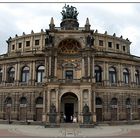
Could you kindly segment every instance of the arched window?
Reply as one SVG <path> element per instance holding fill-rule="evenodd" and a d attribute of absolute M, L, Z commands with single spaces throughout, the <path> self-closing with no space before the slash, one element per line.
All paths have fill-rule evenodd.
<path fill-rule="evenodd" d="M 2 69 L 0 69 L 0 84 L 2 81 L 2 73 L 3 73 Z"/>
<path fill-rule="evenodd" d="M 131 99 L 129 98 L 127 98 L 125 104 L 127 105 L 131 105 Z"/>
<path fill-rule="evenodd" d="M 7 105 L 11 105 L 12 103 L 12 98 L 11 97 L 7 97 L 5 101 L 6 106 Z"/>
<path fill-rule="evenodd" d="M 79 42 L 73 39 L 66 39 L 62 41 L 61 41 L 58 47 L 58 54 L 68 54 L 66 55 L 73 54 L 78 54 L 80 49 L 81 49 L 81 46 Z"/>
<path fill-rule="evenodd" d="M 116 72 L 115 68 L 111 67 L 109 69 L 109 79 L 110 83 L 116 83 L 117 79 L 116 81 Z"/>
<path fill-rule="evenodd" d="M 27 99 L 25 97 L 21 97 L 20 100 L 20 104 L 27 104 Z"/>
<path fill-rule="evenodd" d="M 118 103 L 117 98 L 112 98 L 111 103 L 109 104 L 113 105 L 117 105 L 117 101 Z"/>
<path fill-rule="evenodd" d="M 129 82 L 129 74 L 128 69 L 125 68 L 123 71 L 123 80 L 125 84 L 128 84 Z"/>
<path fill-rule="evenodd" d="M 37 70 L 37 82 L 43 82 L 44 75 L 44 71 L 45 67 L 43 66 L 39 66 Z"/>
<path fill-rule="evenodd" d="M 21 81 L 24 82 L 28 82 L 29 78 L 29 67 L 23 67 L 21 74 Z"/>
<path fill-rule="evenodd" d="M 139 71 L 137 69 L 135 72 L 135 79 L 136 85 L 139 85 Z"/>
<path fill-rule="evenodd" d="M 102 105 L 102 99 L 100 97 L 96 97 L 96 105 Z"/>
<path fill-rule="evenodd" d="M 95 66 L 95 78 L 96 82 L 101 82 L 102 80 L 102 74 L 101 67 L 99 66 Z"/>
<path fill-rule="evenodd" d="M 15 69 L 13 67 L 9 69 L 8 74 L 8 81 L 9 83 L 13 83 L 15 78 Z"/>
<path fill-rule="evenodd" d="M 36 104 L 43 104 L 43 98 L 42 97 L 38 97 L 36 100 Z"/>

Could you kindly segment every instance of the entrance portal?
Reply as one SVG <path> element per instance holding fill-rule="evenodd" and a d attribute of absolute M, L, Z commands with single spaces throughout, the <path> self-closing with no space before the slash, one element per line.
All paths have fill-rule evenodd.
<path fill-rule="evenodd" d="M 65 103 L 65 112 L 66 118 L 66 122 L 72 122 L 72 120 L 74 113 L 74 103 Z"/>
<path fill-rule="evenodd" d="M 69 93 L 65 93 L 61 98 L 61 122 L 73 122 L 73 117 L 79 118 L 78 117 L 78 99 L 76 95 L 74 93 L 68 92 Z M 64 117 L 65 115 L 65 119 Z"/>

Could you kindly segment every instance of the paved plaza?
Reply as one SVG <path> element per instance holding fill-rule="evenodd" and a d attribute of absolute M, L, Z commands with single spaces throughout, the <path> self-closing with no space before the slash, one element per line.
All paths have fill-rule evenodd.
<path fill-rule="evenodd" d="M 99 138 L 112 137 L 116 138 L 125 137 L 140 137 L 140 124 L 134 125 L 129 125 L 111 126 L 97 126 L 93 128 L 85 128 L 73 127 L 68 125 L 67 127 L 53 128 L 45 128 L 44 126 L 36 125 L 24 125 L 6 124 L 0 124 L 0 137 L 13 137 L 28 138 L 26 137 L 32 138 L 30 137 L 37 138 L 42 137 L 51 138 L 51 137 L 55 138 L 60 137 L 64 138 L 66 137 L 70 138 L 77 137 L 89 137 L 94 138 L 101 137 Z"/>

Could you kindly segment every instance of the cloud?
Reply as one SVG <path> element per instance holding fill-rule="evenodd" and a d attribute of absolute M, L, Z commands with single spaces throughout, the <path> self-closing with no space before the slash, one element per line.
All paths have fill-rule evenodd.
<path fill-rule="evenodd" d="M 79 13 L 78 18 L 78 19 L 80 26 L 84 26 L 86 21 L 86 18 L 89 17 L 91 28 L 95 30 L 98 29 L 98 32 L 104 33 L 106 31 L 112 36 L 114 32 L 119 38 L 122 34 L 123 38 L 129 38 L 132 43 L 131 48 L 132 54 L 139 55 L 140 57 L 139 44 L 140 44 L 139 37 L 140 37 L 139 30 L 140 18 L 138 18 L 140 14 L 140 4 L 128 3 L 115 3 L 117 4 L 111 3 L 70 3 L 70 5 L 72 5 L 76 7 Z M 5 42 L 9 37 L 10 36 L 14 37 L 16 35 L 14 34 L 22 35 L 22 32 L 29 33 L 30 33 L 32 29 L 35 32 L 40 32 L 41 29 L 45 29 L 49 28 L 49 25 L 51 17 L 55 18 L 54 19 L 55 25 L 56 27 L 60 26 L 61 18 L 62 18 L 60 13 L 64 4 L 65 3 L 4 3 L 6 4 L 2 3 L 0 5 L 0 18 L 2 22 L 0 22 L 0 37 L 1 35 L 0 42 L 1 54 L 6 53 L 7 45 Z"/>

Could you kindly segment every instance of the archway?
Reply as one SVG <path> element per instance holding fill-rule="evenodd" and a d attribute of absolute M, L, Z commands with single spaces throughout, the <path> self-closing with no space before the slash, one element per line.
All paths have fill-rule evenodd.
<path fill-rule="evenodd" d="M 78 118 L 78 98 L 75 94 L 71 92 L 68 92 L 64 94 L 63 95 L 61 98 L 61 122 L 69 122 L 67 123 L 73 122 L 73 117 Z"/>
<path fill-rule="evenodd" d="M 36 113 L 35 117 L 36 115 L 35 120 L 38 121 L 42 121 L 43 105 L 43 97 L 38 97 L 36 100 L 35 105 L 36 103 L 36 110 L 35 115 Z"/>
<path fill-rule="evenodd" d="M 19 120 L 24 121 L 28 120 L 27 119 L 27 101 L 26 97 L 21 97 L 19 101 L 20 105 L 19 106 L 19 111 L 20 115 L 19 116 Z"/>
<path fill-rule="evenodd" d="M 5 120 L 9 120 L 10 123 L 11 116 L 12 102 L 12 98 L 11 97 L 7 97 L 5 100 L 4 105 L 4 118 Z"/>
<path fill-rule="evenodd" d="M 97 122 L 101 122 L 103 120 L 102 117 L 102 105 L 103 103 L 101 98 L 100 97 L 96 97 L 96 116 Z"/>

